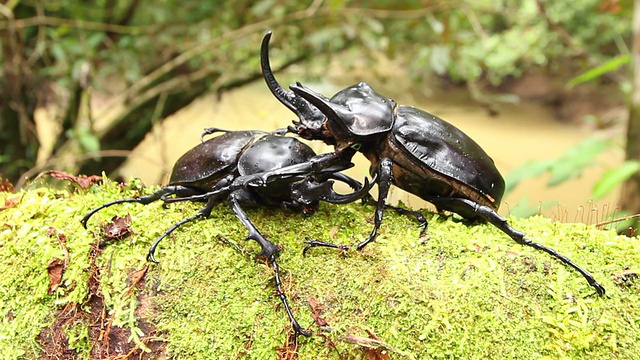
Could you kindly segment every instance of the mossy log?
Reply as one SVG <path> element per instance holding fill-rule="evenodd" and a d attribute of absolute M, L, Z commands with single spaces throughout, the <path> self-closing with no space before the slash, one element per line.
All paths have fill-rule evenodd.
<path fill-rule="evenodd" d="M 123 204 L 108 208 L 92 217 L 85 231 L 79 221 L 88 210 L 108 201 L 152 192 L 135 184 L 121 186 L 107 180 L 103 185 L 71 192 L 43 187 L 0 195 L 0 280 L 0 357 L 8 359 L 124 357 L 158 359 L 506 359 L 640 359 L 640 241 L 582 224 L 557 223 L 541 217 L 510 220 L 514 227 L 528 234 L 532 240 L 553 247 L 593 273 L 607 290 L 606 296 L 598 297 L 582 276 L 544 253 L 517 244 L 490 225 L 469 225 L 446 216 L 425 212 L 429 222 L 428 235 L 421 238 L 414 219 L 387 211 L 378 239 L 360 252 L 316 248 L 302 256 L 305 237 L 349 244 L 363 239 L 370 231 L 371 206 L 322 204 L 315 215 L 307 217 L 285 211 L 257 207 L 246 210 L 265 236 L 282 246 L 279 258 L 285 290 L 299 322 L 314 334 L 294 341 L 286 314 L 274 292 L 273 272 L 264 260 L 256 257 L 257 245 L 245 241 L 246 231 L 225 203 L 219 205 L 209 219 L 197 220 L 180 228 L 160 244 L 157 265 L 145 261 L 149 245 L 172 224 L 195 213 L 201 204 L 175 203 L 163 207 L 160 201 L 149 205 Z M 130 234 L 107 240 L 102 225 L 129 213 L 131 217 Z"/>

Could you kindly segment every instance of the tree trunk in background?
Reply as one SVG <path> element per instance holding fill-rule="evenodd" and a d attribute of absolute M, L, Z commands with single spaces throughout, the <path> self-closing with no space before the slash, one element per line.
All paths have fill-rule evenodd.
<path fill-rule="evenodd" d="M 632 93 L 630 101 L 630 111 L 628 123 L 626 153 L 627 160 L 640 160 L 640 0 L 635 0 L 634 8 L 632 56 Z M 640 213 L 640 173 L 637 173 L 624 183 L 621 196 L 621 205 L 622 209 L 630 212 L 636 214 Z"/>

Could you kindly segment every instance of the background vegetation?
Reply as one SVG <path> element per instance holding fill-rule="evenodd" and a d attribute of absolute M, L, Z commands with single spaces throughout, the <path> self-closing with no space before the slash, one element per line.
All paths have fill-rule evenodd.
<path fill-rule="evenodd" d="M 115 0 L 65 1 L 13 0 L 0 5 L 0 28 L 2 77 L 0 81 L 0 170 L 13 184 L 22 176 L 32 177 L 44 169 L 53 168 L 88 174 L 113 171 L 153 125 L 207 91 L 221 92 L 259 77 L 257 43 L 267 28 L 276 31 L 273 55 L 277 68 L 303 62 L 320 77 L 322 71 L 312 65 L 341 54 L 346 68 L 356 62 L 375 62 L 378 55 L 393 59 L 408 69 L 409 79 L 418 89 L 442 85 L 466 85 L 477 100 L 490 108 L 494 101 L 513 101 L 515 97 L 502 95 L 500 85 L 531 72 L 578 83 L 588 81 L 596 88 L 601 87 L 618 92 L 621 100 L 634 89 L 627 72 L 631 57 L 633 3 L 629 0 L 548 1 L 544 0 L 404 1 L 302 1 L 252 0 L 211 2 L 155 0 Z M 634 175 L 640 184 L 636 162 L 614 177 L 618 183 Z M 628 211 L 640 213 L 640 196 L 636 205 L 628 204 Z M 53 124 L 44 129 L 40 123 Z M 565 96 L 573 96 L 567 87 Z"/>

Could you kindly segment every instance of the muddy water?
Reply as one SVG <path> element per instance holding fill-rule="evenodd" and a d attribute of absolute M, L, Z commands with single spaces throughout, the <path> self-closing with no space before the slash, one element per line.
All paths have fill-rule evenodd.
<path fill-rule="evenodd" d="M 481 107 L 468 98 L 465 90 L 454 90 L 417 100 L 413 97 L 393 94 L 384 88 L 385 93 L 394 98 L 400 103 L 419 107 L 437 115 L 459 127 L 483 147 L 493 158 L 502 174 L 505 175 L 525 161 L 556 158 L 568 148 L 594 133 L 555 121 L 551 110 L 533 102 L 499 106 L 499 115 L 492 117 Z M 120 170 L 120 174 L 126 179 L 133 177 L 141 178 L 146 184 L 166 184 L 173 164 L 183 153 L 197 144 L 203 128 L 216 127 L 234 130 L 253 129 L 271 130 L 288 125 L 294 116 L 272 97 L 261 81 L 224 94 L 219 101 L 215 95 L 207 95 L 197 100 L 156 127 L 136 149 Z M 551 188 L 545 187 L 546 177 L 525 181 L 505 197 L 499 213 L 506 215 L 519 207 L 551 203 L 556 204 L 539 212 L 546 216 L 563 221 L 581 221 L 593 224 L 606 213 L 613 213 L 617 202 L 617 192 L 597 202 L 591 202 L 590 194 L 594 183 L 606 169 L 622 162 L 623 154 L 612 150 L 602 156 L 599 164 L 587 169 L 581 178 Z M 423 201 L 400 190 L 392 188 L 391 204 L 400 200 L 412 208 L 422 208 L 427 206 Z M 354 158 L 356 166 L 346 172 L 350 175 L 361 180 L 368 173 L 368 162 L 360 154 Z M 333 94 L 341 86 L 306 84 L 325 94 Z M 319 143 L 310 143 L 316 152 L 325 152 L 331 149 Z"/>

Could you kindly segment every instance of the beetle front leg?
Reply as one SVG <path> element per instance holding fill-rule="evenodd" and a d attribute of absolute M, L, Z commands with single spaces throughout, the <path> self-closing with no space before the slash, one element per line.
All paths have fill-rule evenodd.
<path fill-rule="evenodd" d="M 88 220 L 97 212 L 103 209 L 117 204 L 134 202 L 146 205 L 150 203 L 164 198 L 169 195 L 176 194 L 193 194 L 198 193 L 194 190 L 183 186 L 178 185 L 174 186 L 166 186 L 151 194 L 133 198 L 121 199 L 106 203 L 88 212 L 80 221 L 84 228 L 86 229 Z"/>
<path fill-rule="evenodd" d="M 204 138 L 206 135 L 210 135 L 219 132 L 223 132 L 228 133 L 233 131 L 219 128 L 212 127 L 210 128 L 205 128 L 201 134 L 200 137 L 201 142 L 204 142 Z"/>
<path fill-rule="evenodd" d="M 380 162 L 377 175 L 378 181 L 378 188 L 379 192 L 374 219 L 374 227 L 367 239 L 357 244 L 355 249 L 361 250 L 369 243 L 376 239 L 378 230 L 381 225 L 386 204 L 386 200 L 392 180 L 392 161 L 387 158 L 383 158 Z M 310 249 L 314 247 L 329 247 L 343 250 L 347 250 L 351 247 L 347 245 L 338 245 L 315 240 L 308 240 L 306 246 L 303 251 L 303 255 Z"/>
<path fill-rule="evenodd" d="M 525 234 L 512 228 L 507 221 L 498 214 L 490 207 L 478 204 L 470 200 L 462 198 L 438 198 L 435 202 L 439 205 L 446 205 L 442 207 L 452 211 L 461 210 L 466 213 L 470 210 L 498 228 L 519 244 L 529 246 L 547 253 L 579 272 L 596 291 L 601 296 L 605 294 L 605 288 L 595 280 L 591 273 L 579 266 L 566 256 L 559 253 L 555 250 L 525 238 Z"/>
<path fill-rule="evenodd" d="M 158 237 L 150 247 L 147 257 L 147 260 L 154 263 L 158 263 L 158 261 L 155 257 L 155 252 L 157 247 L 162 240 L 169 235 L 179 227 L 186 223 L 194 220 L 201 217 L 208 218 L 210 215 L 214 206 L 216 205 L 217 199 L 216 197 L 211 197 L 208 201 L 204 208 L 194 215 L 182 220 L 174 225 L 163 233 L 160 237 Z"/>
<path fill-rule="evenodd" d="M 279 269 L 276 259 L 278 252 L 277 246 L 272 242 L 268 240 L 261 234 L 240 205 L 239 201 L 243 196 L 241 189 L 230 194 L 229 199 L 230 205 L 236 216 L 248 230 L 247 240 L 251 239 L 256 241 L 262 248 L 260 255 L 264 255 L 274 270 L 276 290 L 288 316 L 295 334 L 300 334 L 308 337 L 312 334 L 301 327 L 295 318 L 288 303 L 286 295 L 282 287 L 282 283 L 280 278 Z"/>
<path fill-rule="evenodd" d="M 390 158 L 382 158 L 379 163 L 378 172 L 379 179 L 378 184 L 378 198 L 374 218 L 374 227 L 368 238 L 356 246 L 357 250 L 361 250 L 368 244 L 376 239 L 378 230 L 381 225 L 385 208 L 386 208 L 386 202 L 393 176 L 392 169 L 393 164 Z"/>

